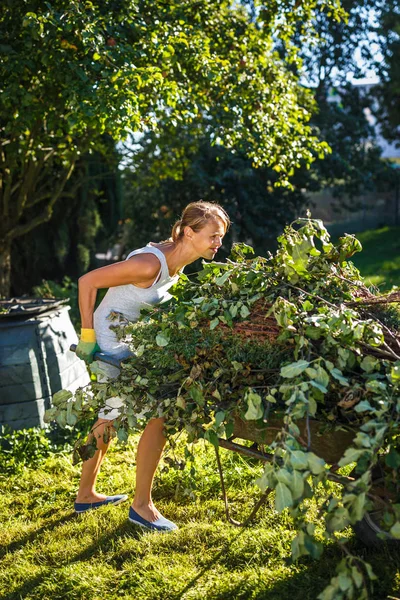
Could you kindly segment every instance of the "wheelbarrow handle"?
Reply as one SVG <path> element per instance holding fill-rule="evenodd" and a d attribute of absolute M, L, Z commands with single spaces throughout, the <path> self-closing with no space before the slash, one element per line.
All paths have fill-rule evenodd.
<path fill-rule="evenodd" d="M 110 355 L 99 351 L 94 354 L 94 359 L 111 365 L 119 368 L 121 365 L 122 360 Z M 71 344 L 70 349 L 70 351 L 75 352 L 76 352 L 76 349 L 77 345 L 75 344 Z"/>

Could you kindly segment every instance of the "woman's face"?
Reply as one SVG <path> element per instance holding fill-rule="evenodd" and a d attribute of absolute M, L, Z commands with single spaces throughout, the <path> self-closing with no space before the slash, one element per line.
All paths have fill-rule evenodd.
<path fill-rule="evenodd" d="M 222 240 L 225 234 L 225 225 L 221 219 L 212 219 L 200 230 L 198 232 L 194 232 L 192 228 L 189 227 L 185 228 L 185 235 L 192 245 L 198 256 L 211 261 L 215 256 L 222 244 Z"/>

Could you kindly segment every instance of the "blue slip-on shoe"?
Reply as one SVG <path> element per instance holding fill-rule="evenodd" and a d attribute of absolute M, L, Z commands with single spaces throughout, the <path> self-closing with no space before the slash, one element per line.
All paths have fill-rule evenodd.
<path fill-rule="evenodd" d="M 90 503 L 74 503 L 74 509 L 77 514 L 85 512 L 89 510 L 96 509 L 102 506 L 110 504 L 113 505 L 117 505 L 124 501 L 128 499 L 128 495 L 116 495 L 112 496 L 107 496 L 104 500 L 96 502 Z"/>
<path fill-rule="evenodd" d="M 164 532 L 169 532 L 178 529 L 178 527 L 176 524 L 162 516 L 158 519 L 151 522 L 146 520 L 142 517 L 130 506 L 129 513 L 129 521 L 133 523 L 141 526 L 150 530 Z"/>

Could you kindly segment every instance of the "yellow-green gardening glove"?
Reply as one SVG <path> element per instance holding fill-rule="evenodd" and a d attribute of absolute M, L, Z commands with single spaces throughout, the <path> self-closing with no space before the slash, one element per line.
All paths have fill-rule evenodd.
<path fill-rule="evenodd" d="M 94 329 L 88 329 L 82 328 L 80 340 L 76 348 L 76 354 L 79 358 L 83 360 L 89 365 L 94 359 L 94 354 L 101 350 L 96 341 L 96 335 Z"/>

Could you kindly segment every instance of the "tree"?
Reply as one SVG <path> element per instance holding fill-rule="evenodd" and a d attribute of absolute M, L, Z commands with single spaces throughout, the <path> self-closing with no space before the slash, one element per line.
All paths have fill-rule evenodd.
<path fill-rule="evenodd" d="M 130 132 L 156 127 L 157 119 L 167 115 L 172 124 L 191 121 L 206 113 L 217 125 L 214 140 L 220 140 L 228 147 L 239 147 L 257 165 L 268 164 L 280 174 L 281 183 L 287 183 L 287 174 L 303 162 L 311 162 L 317 152 L 325 152 L 326 146 L 318 141 L 307 124 L 313 105 L 311 96 L 298 83 L 297 76 L 286 67 L 296 57 L 292 48 L 285 63 L 275 52 L 272 40 L 277 31 L 289 44 L 294 22 L 301 20 L 304 31 L 315 12 L 325 8 L 341 15 L 335 1 L 298 0 L 294 9 L 287 0 L 261 7 L 255 23 L 244 6 L 224 0 L 138 2 L 134 0 L 110 0 L 97 3 L 61 0 L 44 3 L 36 0 L 15 3 L 7 0 L 8 10 L 2 11 L 0 18 L 1 47 L 0 144 L 0 294 L 9 294 L 11 242 L 51 218 L 55 203 L 62 197 L 79 157 L 90 151 L 102 149 L 101 136 L 105 133 L 118 141 Z"/>

